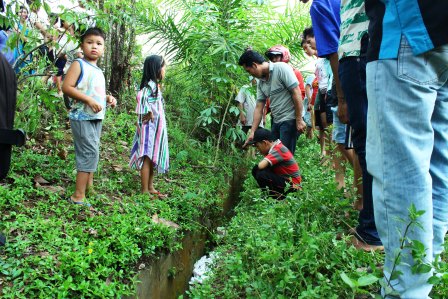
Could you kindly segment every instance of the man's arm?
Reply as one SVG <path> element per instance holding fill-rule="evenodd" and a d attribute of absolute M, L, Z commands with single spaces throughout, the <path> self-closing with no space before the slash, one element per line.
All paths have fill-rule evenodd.
<path fill-rule="evenodd" d="M 291 90 L 290 90 L 294 105 L 295 110 L 296 124 L 297 131 L 301 133 L 305 131 L 306 127 L 306 125 L 302 118 L 303 106 L 301 94 L 301 92 L 298 86 L 296 86 L 296 87 Z"/>
<path fill-rule="evenodd" d="M 266 167 L 270 166 L 270 163 L 265 159 L 264 159 L 260 161 L 258 165 L 258 169 L 262 170 L 263 169 L 268 168 Z"/>
<path fill-rule="evenodd" d="M 311 101 L 312 95 L 312 86 L 308 84 L 307 84 L 305 88 L 305 93 L 308 100 Z"/>
<path fill-rule="evenodd" d="M 310 111 L 312 107 L 311 100 L 312 102 L 312 88 L 308 83 L 305 87 L 305 90 L 306 96 L 308 100 L 308 107 L 305 107 L 303 108 L 308 110 L 306 111 Z"/>
<path fill-rule="evenodd" d="M 339 65 L 339 60 L 337 52 L 329 55 L 328 58 L 330 61 L 331 68 L 333 73 L 333 77 L 335 81 L 336 90 L 338 99 L 338 116 L 341 122 L 345 124 L 349 123 L 349 119 L 347 109 L 347 104 L 345 100 L 344 94 L 340 83 L 338 71 Z"/>

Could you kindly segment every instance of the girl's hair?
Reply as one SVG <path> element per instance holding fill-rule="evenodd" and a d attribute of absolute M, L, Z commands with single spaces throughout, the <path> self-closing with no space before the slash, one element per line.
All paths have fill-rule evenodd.
<path fill-rule="evenodd" d="M 149 81 L 153 81 L 156 85 L 156 96 L 158 93 L 158 80 L 161 80 L 161 70 L 165 64 L 165 61 L 162 56 L 156 55 L 151 55 L 146 58 L 144 62 L 142 80 L 140 86 L 140 90 L 147 86 L 147 85 Z"/>

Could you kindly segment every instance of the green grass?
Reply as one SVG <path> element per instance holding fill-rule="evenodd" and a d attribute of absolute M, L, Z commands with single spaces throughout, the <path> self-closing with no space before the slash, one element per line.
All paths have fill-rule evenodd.
<path fill-rule="evenodd" d="M 103 126 L 102 146 L 98 171 L 95 175 L 95 194 L 88 196 L 88 201 L 104 215 L 91 217 L 84 207 L 71 204 L 64 199 L 73 193 L 75 175 L 74 154 L 70 131 L 65 129 L 64 120 L 57 121 L 54 128 L 37 132 L 24 148 L 15 148 L 11 172 L 8 179 L 0 185 L 0 230 L 6 234 L 8 241 L 7 246 L 0 249 L 0 298 L 116 298 L 133 293 L 137 262 L 144 257 L 155 255 L 162 251 L 172 251 L 178 249 L 184 232 L 201 228 L 200 218 L 206 215 L 212 217 L 220 212 L 221 202 L 227 191 L 226 177 L 230 175 L 230 167 L 221 167 L 220 171 L 202 166 L 209 165 L 213 153 L 212 149 L 194 146 L 187 136 L 173 123 L 169 130 L 172 171 L 168 177 L 156 176 L 157 189 L 170 195 L 165 201 L 152 200 L 147 196 L 139 194 L 140 186 L 138 172 L 128 168 L 129 151 L 134 133 L 135 116 L 109 111 Z M 152 222 L 152 216 L 156 213 L 161 217 L 179 224 L 181 229 L 177 230 Z M 37 184 L 35 179 L 39 176 L 47 180 L 49 184 Z M 231 165 L 230 156 L 224 165 Z"/>
<path fill-rule="evenodd" d="M 243 164 L 242 159 L 223 153 L 217 168 L 210 168 L 215 151 L 210 145 L 192 140 L 178 125 L 181 120 L 169 122 L 171 172 L 168 177 L 159 176 L 156 180 L 157 188 L 171 196 L 165 201 L 153 201 L 141 194 L 138 173 L 128 168 L 128 156 L 134 132 L 135 119 L 133 115 L 109 111 L 104 126 L 100 164 L 95 177 L 95 191 L 87 199 L 104 215 L 91 217 L 84 207 L 71 204 L 64 199 L 73 192 L 75 175 L 74 154 L 70 131 L 66 127 L 65 120 L 52 117 L 51 124 L 35 133 L 24 148 L 15 148 L 10 177 L 0 184 L 0 229 L 8 238 L 8 245 L 0 250 L 0 298 L 116 298 L 133 293 L 139 260 L 178 249 L 183 233 L 203 228 L 202 219 L 220 219 L 223 200 L 229 188 L 226 182 L 234 168 L 239 168 Z M 254 180 L 249 175 L 234 217 L 226 227 L 226 236 L 217 239 L 219 256 L 210 279 L 202 285 L 197 285 L 188 292 L 191 298 L 371 298 L 379 291 L 381 272 L 378 268 L 383 258 L 382 254 L 361 252 L 347 244 L 347 230 L 357 224 L 357 214 L 333 182 L 334 173 L 328 167 L 319 165 L 319 150 L 316 140 L 300 139 L 297 154 L 303 177 L 303 190 L 280 202 L 269 198 L 258 189 Z M 432 298 L 447 298 L 446 275 L 438 279 L 432 293 Z M 151 216 L 156 215 L 179 224 L 181 229 L 176 231 L 166 226 L 154 223 Z M 448 272 L 446 262 L 440 262 L 439 272 Z M 39 176 L 47 180 L 49 184 L 36 184 Z M 348 171 L 347 186 L 352 178 L 352 172 Z"/>
<path fill-rule="evenodd" d="M 382 275 L 380 268 L 383 261 L 383 254 L 359 251 L 348 243 L 348 230 L 357 224 L 357 212 L 352 209 L 350 201 L 343 199 L 342 191 L 337 191 L 334 182 L 334 173 L 327 167 L 319 166 L 319 150 L 316 140 L 300 140 L 296 154 L 304 178 L 302 191 L 288 197 L 283 201 L 277 201 L 260 192 L 253 178 L 249 177 L 245 183 L 245 190 L 242 194 L 242 200 L 236 209 L 236 214 L 226 228 L 227 232 L 215 249 L 219 257 L 215 262 L 210 278 L 201 285 L 196 285 L 189 290 L 189 297 L 194 298 L 354 298 L 374 298 L 379 292 L 380 287 L 379 280 Z M 446 298 L 447 285 L 440 284 L 434 287 L 433 298 Z M 347 187 L 352 179 L 352 174 L 348 172 Z"/>

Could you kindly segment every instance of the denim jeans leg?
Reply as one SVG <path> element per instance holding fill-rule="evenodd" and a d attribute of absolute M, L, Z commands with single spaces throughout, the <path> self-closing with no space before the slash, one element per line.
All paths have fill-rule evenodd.
<path fill-rule="evenodd" d="M 380 245 L 382 244 L 377 231 L 375 223 L 372 194 L 372 176 L 368 173 L 365 158 L 366 135 L 367 125 L 367 109 L 368 105 L 366 87 L 366 57 L 348 57 L 340 60 L 339 73 L 341 83 L 347 103 L 348 111 L 351 125 L 353 129 L 353 133 L 352 137 L 354 149 L 358 157 L 362 171 L 363 197 L 363 210 L 359 213 L 358 224 L 356 230 L 359 236 L 367 243 L 373 245 Z"/>
<path fill-rule="evenodd" d="M 271 134 L 273 139 L 275 140 L 280 139 L 280 124 L 274 123 L 273 121 L 271 128 Z"/>
<path fill-rule="evenodd" d="M 443 250 L 444 239 L 448 228 L 448 197 L 447 193 L 448 187 L 448 156 L 447 152 L 448 140 L 448 82 L 445 82 L 443 88 L 439 89 L 435 106 L 431 121 L 434 132 L 434 147 L 431 158 L 430 173 L 432 180 L 433 219 L 434 238 L 433 241 L 433 257 L 440 254 Z M 448 50 L 446 54 L 448 55 Z"/>
<path fill-rule="evenodd" d="M 276 127 L 276 132 L 278 129 L 278 133 L 279 137 L 278 137 L 281 141 L 291 152 L 294 156 L 298 136 L 298 132 L 296 126 L 296 122 L 293 118 L 293 120 L 289 120 L 274 124 L 272 128 Z M 272 134 L 275 136 L 275 133 Z"/>
<path fill-rule="evenodd" d="M 391 289 L 397 292 L 401 298 L 427 298 L 432 287 L 427 281 L 433 272 L 412 274 L 412 266 L 416 264 L 409 248 L 400 249 L 403 245 L 410 245 L 406 240 L 417 240 L 423 244 L 426 250 L 426 262 L 431 262 L 434 254 L 441 253 L 448 222 L 448 153 L 447 149 L 448 138 L 448 44 L 421 55 L 414 56 L 405 38 L 402 38 L 398 59 L 378 60 L 367 64 L 367 91 L 369 102 L 367 125 L 366 157 L 368 170 L 373 175 L 373 200 L 377 230 L 385 248 L 385 261 L 384 270 L 386 287 L 382 291 L 385 298 L 391 298 Z M 409 216 L 409 209 L 413 205 L 417 211 L 426 211 L 417 220 L 419 225 L 410 226 L 403 240 L 407 225 L 411 222 Z M 402 272 L 397 279 L 389 281 L 392 269 Z M 396 258 L 400 253 L 400 263 L 395 263 Z"/>

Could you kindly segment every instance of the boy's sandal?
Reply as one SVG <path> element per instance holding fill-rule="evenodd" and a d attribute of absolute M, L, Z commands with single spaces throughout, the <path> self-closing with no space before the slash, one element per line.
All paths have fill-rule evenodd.
<path fill-rule="evenodd" d="M 68 198 L 67 199 L 68 202 L 73 204 L 87 206 L 85 207 L 91 208 L 91 204 L 83 201 L 75 201 L 70 197 Z"/>
<path fill-rule="evenodd" d="M 94 208 L 93 208 L 91 204 L 87 202 L 81 201 L 78 202 L 73 200 L 70 196 L 67 200 L 68 202 L 77 205 L 79 205 L 87 207 L 90 213 L 96 215 L 103 215 L 103 213 L 99 211 Z"/>

